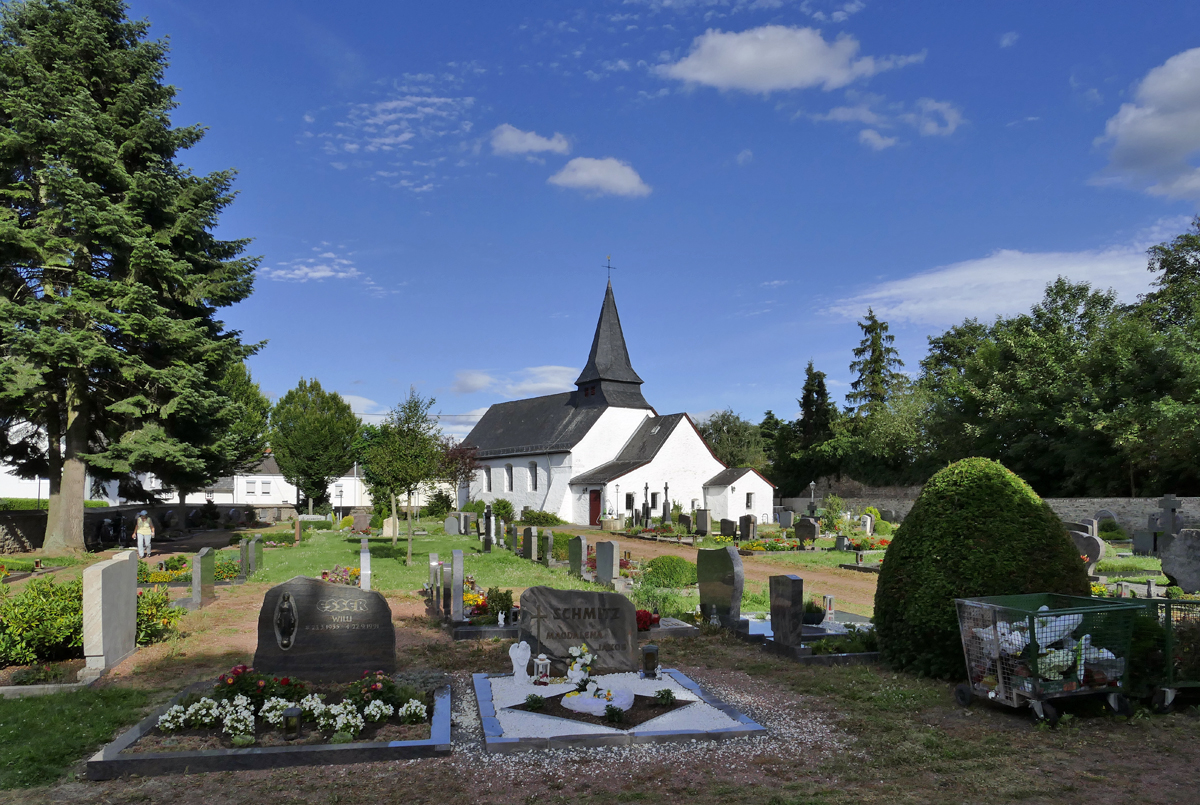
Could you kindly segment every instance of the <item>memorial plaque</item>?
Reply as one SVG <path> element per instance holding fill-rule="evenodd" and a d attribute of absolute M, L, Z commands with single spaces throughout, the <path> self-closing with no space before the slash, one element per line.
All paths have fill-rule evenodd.
<path fill-rule="evenodd" d="M 702 612 L 707 616 L 715 609 L 722 624 L 732 628 L 740 619 L 740 610 L 744 584 L 744 577 L 741 558 L 735 546 L 726 546 L 718 549 L 697 551 L 697 571 Z"/>
<path fill-rule="evenodd" d="M 275 676 L 289 676 L 309 681 L 347 682 L 359 679 L 364 671 L 396 672 L 395 633 L 389 604 L 381 593 L 299 576 L 269 590 L 265 595 L 258 621 L 258 643 L 253 665 L 256 670 Z"/>
<path fill-rule="evenodd" d="M 594 674 L 634 671 L 640 668 L 637 638 L 636 607 L 622 594 L 556 589 L 539 585 L 528 589 L 520 597 L 521 639 L 529 642 L 533 656 L 544 652 L 552 661 L 552 675 L 564 675 L 570 658 L 569 649 L 584 643 L 596 657 L 592 670 Z"/>
<path fill-rule="evenodd" d="M 803 579 L 795 575 L 777 575 L 769 577 L 770 608 L 773 639 L 776 643 L 786 646 L 800 646 L 802 641 L 804 609 Z"/>
<path fill-rule="evenodd" d="M 352 530 L 361 532 L 370 530 L 371 514 L 367 513 L 356 513 L 352 515 Z"/>

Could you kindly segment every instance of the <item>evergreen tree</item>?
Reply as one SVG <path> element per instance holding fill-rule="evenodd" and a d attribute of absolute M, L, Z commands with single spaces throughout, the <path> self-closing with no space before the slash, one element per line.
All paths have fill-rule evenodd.
<path fill-rule="evenodd" d="M 720 461 L 730 467 L 750 467 L 761 470 L 766 464 L 766 454 L 763 439 L 757 426 L 739 416 L 730 409 L 715 413 L 697 427 L 699 432 L 715 455 Z"/>
<path fill-rule="evenodd" d="M 1159 326 L 1189 326 L 1195 324 L 1197 317 L 1197 306 L 1200 302 L 1200 215 L 1192 219 L 1191 230 L 1178 236 L 1171 241 L 1158 244 L 1147 250 L 1150 257 L 1148 269 L 1159 274 L 1154 283 L 1157 289 L 1143 297 L 1143 308 Z"/>
<path fill-rule="evenodd" d="M 315 502 L 322 502 L 327 497 L 329 484 L 346 473 L 354 462 L 354 445 L 361 423 L 349 405 L 335 392 L 325 392 L 316 378 L 309 382 L 302 378 L 297 387 L 283 396 L 270 413 L 270 446 L 285 480 L 294 485 L 307 500 L 310 515 Z"/>
<path fill-rule="evenodd" d="M 802 397 L 798 402 L 801 410 L 801 416 L 798 424 L 803 447 L 810 447 L 827 439 L 832 435 L 832 423 L 836 416 L 836 406 L 830 401 L 826 385 L 826 373 L 814 369 L 814 362 L 810 360 L 806 368 Z"/>
<path fill-rule="evenodd" d="M 214 317 L 217 310 L 244 299 L 251 293 L 255 259 L 240 257 L 247 240 L 220 241 L 213 236 L 220 212 L 231 202 L 231 170 L 197 177 L 174 161 L 178 152 L 200 141 L 202 128 L 171 126 L 175 89 L 162 83 L 168 49 L 164 41 L 147 41 L 148 22 L 129 22 L 120 0 L 30 0 L 6 4 L 0 15 L 0 361 L 0 416 L 14 416 L 36 427 L 34 438 L 46 445 L 41 462 L 50 481 L 46 550 L 83 550 L 83 508 L 87 470 L 97 477 L 125 477 L 142 470 L 162 476 L 210 477 L 221 450 L 214 445 L 237 415 L 219 389 L 218 378 L 253 351 Z"/>
<path fill-rule="evenodd" d="M 864 337 L 853 353 L 855 359 L 850 365 L 850 371 L 858 373 L 858 378 L 851 383 L 852 391 L 846 398 L 848 402 L 859 405 L 859 412 L 868 412 L 874 406 L 886 401 L 888 388 L 902 376 L 896 369 L 904 366 L 897 350 L 892 346 L 895 337 L 890 335 L 887 322 L 879 321 L 869 306 L 865 320 L 858 323 Z"/>

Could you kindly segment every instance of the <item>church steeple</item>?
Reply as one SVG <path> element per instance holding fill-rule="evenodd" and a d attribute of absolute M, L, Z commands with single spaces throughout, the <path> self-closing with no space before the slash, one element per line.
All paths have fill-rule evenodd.
<path fill-rule="evenodd" d="M 643 382 L 631 365 L 610 280 L 608 285 L 587 363 L 577 380 L 577 405 L 604 404 L 620 407 L 650 408 L 641 393 L 640 386 Z"/>

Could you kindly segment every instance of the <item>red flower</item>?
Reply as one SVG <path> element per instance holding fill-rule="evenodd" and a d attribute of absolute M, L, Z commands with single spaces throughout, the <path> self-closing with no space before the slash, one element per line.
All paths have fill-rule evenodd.
<path fill-rule="evenodd" d="M 260 689 L 261 688 L 265 687 L 265 680 L 261 679 L 257 681 L 257 685 Z"/>
<path fill-rule="evenodd" d="M 227 684 L 229 685 L 233 685 L 235 681 L 234 677 L 231 676 L 226 679 Z"/>
<path fill-rule="evenodd" d="M 285 686 L 290 684 L 290 678 L 286 677 L 282 678 L 284 679 L 278 680 L 282 683 L 281 684 L 285 685 Z"/>

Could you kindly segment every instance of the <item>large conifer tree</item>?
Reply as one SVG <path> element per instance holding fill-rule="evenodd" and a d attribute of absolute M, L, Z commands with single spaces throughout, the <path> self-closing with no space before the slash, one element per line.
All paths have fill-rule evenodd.
<path fill-rule="evenodd" d="M 106 478 L 149 470 L 164 478 L 210 477 L 223 452 L 213 447 L 237 413 L 218 388 L 229 367 L 252 352 L 213 315 L 250 294 L 256 260 L 240 256 L 248 241 L 220 241 L 211 234 L 221 211 L 231 200 L 231 170 L 198 177 L 174 162 L 177 154 L 202 138 L 200 126 L 172 127 L 175 89 L 163 83 L 167 43 L 147 40 L 148 22 L 128 20 L 120 0 L 27 0 L 6 5 L 0 15 L 0 351 L 0 407 L 40 428 L 50 490 L 46 550 L 82 550 L 85 472 Z"/>

